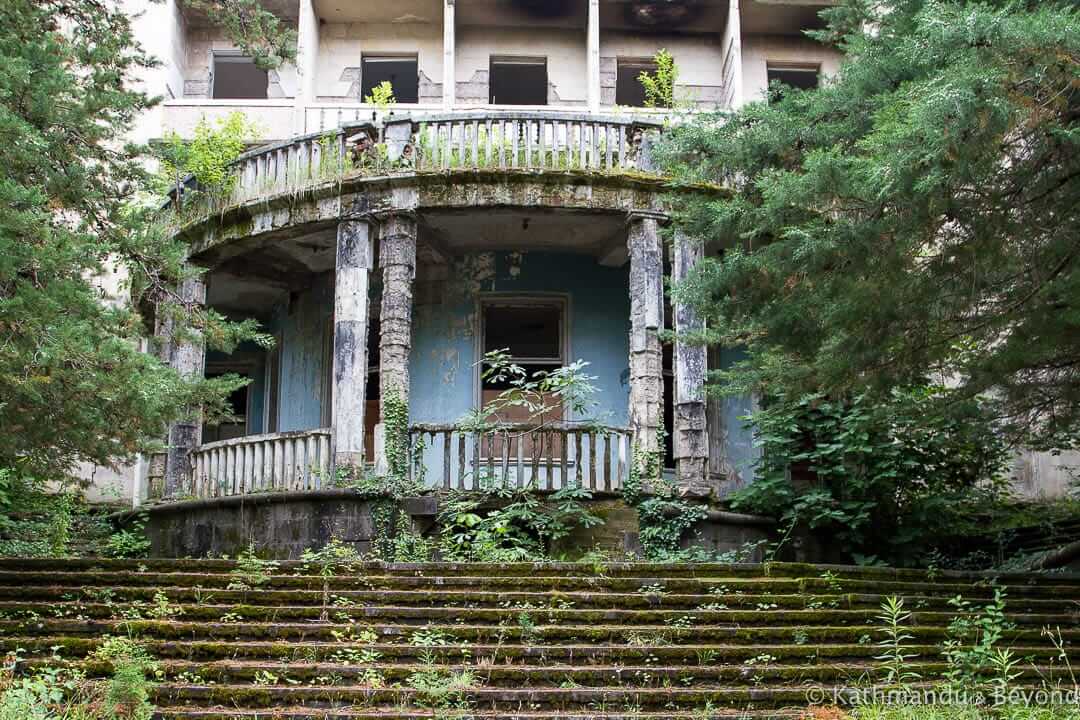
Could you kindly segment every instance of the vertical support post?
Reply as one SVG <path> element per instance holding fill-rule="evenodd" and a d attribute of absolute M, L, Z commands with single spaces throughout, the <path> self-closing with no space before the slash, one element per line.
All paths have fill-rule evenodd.
<path fill-rule="evenodd" d="M 730 63 L 728 70 L 728 77 L 723 79 L 729 81 L 731 86 L 728 92 L 730 99 L 730 107 L 735 110 L 745 104 L 741 31 L 741 12 L 739 0 L 730 0 L 728 16 L 722 43 L 721 51 Z"/>
<path fill-rule="evenodd" d="M 689 342 L 692 335 L 704 329 L 704 324 L 693 307 L 677 301 L 674 306 L 675 342 L 675 384 L 673 446 L 677 476 L 681 488 L 696 494 L 708 493 L 707 470 L 709 447 L 706 422 L 705 381 L 707 351 L 706 346 Z M 676 285 L 687 278 L 695 266 L 704 256 L 703 243 L 676 230 L 674 241 L 672 269 L 672 281 Z"/>
<path fill-rule="evenodd" d="M 635 211 L 630 213 L 628 220 L 628 249 L 630 261 L 629 281 L 631 326 L 629 340 L 630 396 L 629 419 L 634 442 L 641 451 L 655 452 L 660 449 L 658 433 L 663 415 L 663 393 L 662 354 L 659 335 L 664 323 L 663 282 L 663 255 L 659 226 L 665 218 L 662 214 L 649 211 Z"/>
<path fill-rule="evenodd" d="M 190 452 L 201 443 L 201 408 L 187 408 L 184 415 L 169 426 L 167 454 L 165 460 L 164 483 L 164 497 L 169 498 L 175 497 L 180 489 L 191 480 Z M 177 339 L 170 324 L 168 350 L 171 366 L 185 379 L 194 379 L 203 377 L 205 365 L 205 346 L 200 332 L 193 328 L 187 329 L 184 337 Z M 179 294 L 181 302 L 188 306 L 206 305 L 206 284 L 202 276 L 185 279 L 180 285 Z"/>
<path fill-rule="evenodd" d="M 315 85 L 319 47 L 319 20 L 314 5 L 314 0 L 299 0 L 299 7 L 296 67 L 299 83 L 295 99 L 293 121 L 293 134 L 302 135 L 307 133 L 306 121 L 307 109 L 314 101 L 316 96 Z"/>
<path fill-rule="evenodd" d="M 376 434 L 383 442 L 376 450 L 376 466 L 381 470 L 385 462 L 386 423 L 388 418 L 387 399 L 393 394 L 408 407 L 410 386 L 409 363 L 411 348 L 411 335 L 413 295 L 412 287 L 416 264 L 417 221 L 412 212 L 400 211 L 385 216 L 380 231 L 379 263 L 383 279 L 380 317 L 379 370 L 380 392 L 380 429 Z M 405 468 L 389 468 L 401 472 Z"/>
<path fill-rule="evenodd" d="M 588 0 L 587 53 L 587 100 L 589 111 L 593 113 L 599 112 L 601 103 L 600 70 L 600 25 L 599 0 Z"/>
<path fill-rule="evenodd" d="M 446 109 L 452 109 L 456 102 L 456 47 L 455 0 L 444 0 L 443 79 L 443 103 Z"/>
<path fill-rule="evenodd" d="M 334 347 L 333 366 L 333 401 L 331 417 L 335 466 L 361 465 L 364 459 L 365 396 L 368 368 L 367 346 L 369 273 L 373 260 L 373 229 L 371 219 L 342 220 L 338 225 L 335 279 Z"/>

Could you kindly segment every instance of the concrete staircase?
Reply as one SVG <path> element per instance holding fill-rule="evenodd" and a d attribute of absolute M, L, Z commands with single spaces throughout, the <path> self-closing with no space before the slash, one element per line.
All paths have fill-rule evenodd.
<path fill-rule="evenodd" d="M 298 563 L 283 563 L 259 587 L 240 589 L 228 560 L 0 560 L 0 646 L 6 653 L 21 648 L 23 670 L 45 663 L 54 650 L 92 675 L 106 675 L 111 668 L 85 657 L 108 635 L 136 635 L 159 661 L 163 676 L 154 688 L 154 701 L 163 718 L 535 718 L 802 718 L 809 699 L 830 698 L 834 687 L 864 686 L 882 678 L 879 607 L 884 596 L 902 595 L 911 612 L 911 669 L 929 681 L 945 669 L 938 647 L 955 612 L 947 603 L 955 595 L 986 602 L 994 595 L 989 577 L 802 565 L 513 564 L 364 564 L 348 575 L 325 578 L 306 573 Z M 1080 661 L 1080 577 L 1052 576 L 1000 576 L 1008 593 L 1007 610 L 1015 627 L 1005 640 L 1022 659 L 1020 683 L 1036 685 L 1061 679 L 1063 658 L 1042 629 L 1058 628 L 1073 662 Z"/>

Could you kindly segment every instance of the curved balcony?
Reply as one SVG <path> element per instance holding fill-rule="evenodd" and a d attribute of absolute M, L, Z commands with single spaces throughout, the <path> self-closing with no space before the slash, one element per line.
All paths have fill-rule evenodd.
<path fill-rule="evenodd" d="M 658 176 L 651 158 L 651 145 L 664 126 L 648 120 L 579 113 L 539 111 L 518 112 L 486 110 L 410 116 L 386 116 L 380 123 L 354 122 L 325 132 L 313 133 L 246 152 L 230 165 L 234 179 L 225 193 L 211 196 L 190 193 L 191 183 L 175 192 L 170 204 L 182 206 L 179 225 L 188 225 L 227 209 L 267 201 L 281 196 L 296 197 L 325 186 L 338 186 L 358 180 L 469 171 L 489 171 L 513 173 L 559 173 L 575 176 L 627 176 L 640 179 Z"/>

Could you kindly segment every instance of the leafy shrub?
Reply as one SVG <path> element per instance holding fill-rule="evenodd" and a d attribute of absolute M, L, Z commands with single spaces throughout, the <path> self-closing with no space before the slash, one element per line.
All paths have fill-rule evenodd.
<path fill-rule="evenodd" d="M 939 390 L 928 386 L 904 390 L 894 390 L 889 398 L 877 401 L 863 394 L 843 403 L 814 393 L 797 398 L 775 397 L 750 418 L 763 453 L 756 469 L 756 480 L 733 497 L 735 508 L 782 518 L 828 534 L 836 545 L 848 549 L 857 560 L 913 564 L 941 537 L 950 536 L 969 524 L 971 514 L 1001 493 L 1001 477 L 1007 458 L 1006 447 L 976 403 L 951 407 L 946 413 L 938 407 Z"/>

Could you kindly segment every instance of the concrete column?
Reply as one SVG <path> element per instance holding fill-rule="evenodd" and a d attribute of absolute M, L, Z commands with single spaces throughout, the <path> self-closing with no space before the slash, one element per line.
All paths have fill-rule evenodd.
<path fill-rule="evenodd" d="M 663 418 L 663 393 L 662 354 L 659 335 L 664 323 L 663 280 L 663 253 L 659 227 L 665 216 L 648 210 L 631 212 L 628 221 L 628 251 L 630 262 L 630 313 L 631 325 L 629 341 L 630 397 L 629 418 L 634 441 L 639 449 L 652 452 L 660 449 L 657 432 Z"/>
<path fill-rule="evenodd" d="M 338 226 L 335 283 L 333 382 L 333 401 L 331 415 L 335 466 L 361 465 L 364 460 L 365 394 L 368 369 L 367 345 L 369 272 L 373 262 L 373 222 L 369 219 L 341 220 Z"/>
<path fill-rule="evenodd" d="M 385 450 L 388 408 L 385 401 L 394 393 L 408 408 L 410 386 L 409 363 L 411 347 L 411 328 L 413 299 L 412 288 L 415 273 L 417 224 L 414 214 L 407 212 L 397 212 L 385 216 L 380 231 L 379 262 L 383 280 L 380 318 L 379 371 L 380 393 L 380 416 L 376 434 L 375 464 L 378 472 L 389 471 Z"/>
<path fill-rule="evenodd" d="M 587 55 L 587 100 L 589 111 L 594 113 L 600 111 L 601 101 L 600 72 L 600 41 L 599 0 L 588 0 Z"/>
<path fill-rule="evenodd" d="M 412 289 L 416 263 L 417 222 L 412 213 L 395 213 L 385 218 L 381 227 L 379 261 L 383 281 L 380 320 L 380 392 L 383 399 L 395 390 L 407 405 L 409 397 L 409 359 L 411 347 L 411 327 L 413 298 Z M 385 420 L 385 408 L 382 408 L 381 420 Z"/>
<path fill-rule="evenodd" d="M 164 474 L 164 498 L 175 497 L 181 489 L 187 486 L 191 478 L 190 452 L 200 444 L 202 427 L 201 408 L 187 408 L 184 416 L 170 424 Z M 169 363 L 183 378 L 194 379 L 203 377 L 205 366 L 205 346 L 200 331 L 189 327 L 181 337 L 176 337 L 171 322 L 167 322 L 170 335 L 168 342 Z M 179 289 L 180 300 L 186 305 L 206 305 L 206 285 L 202 276 L 183 280 Z"/>
<path fill-rule="evenodd" d="M 298 135 L 307 133 L 306 116 L 307 107 L 314 103 L 316 97 L 315 82 L 317 71 L 317 61 L 319 49 L 319 20 L 314 5 L 314 0 L 299 0 L 298 39 L 296 67 L 298 78 L 298 89 L 295 100 L 293 123 L 293 132 Z"/>
<path fill-rule="evenodd" d="M 444 0 L 443 79 L 443 104 L 448 109 L 452 109 L 456 102 L 456 49 L 455 0 Z"/>
<path fill-rule="evenodd" d="M 705 383 L 707 350 L 705 346 L 687 342 L 687 335 L 703 331 L 704 324 L 693 308 L 683 302 L 674 305 L 675 343 L 675 388 L 673 442 L 674 456 L 680 487 L 695 493 L 708 493 L 707 466 L 709 453 L 706 420 Z M 703 243 L 680 232 L 676 232 L 673 246 L 672 281 L 676 284 L 684 280 L 703 257 Z"/>

